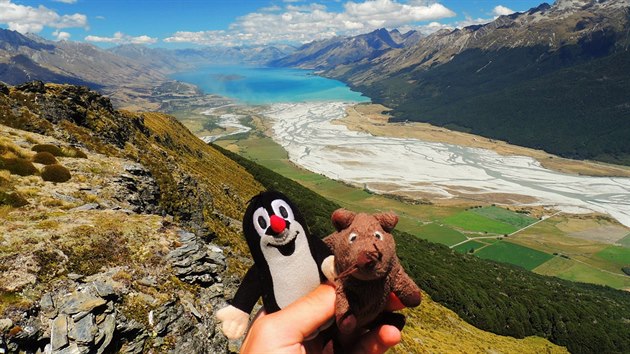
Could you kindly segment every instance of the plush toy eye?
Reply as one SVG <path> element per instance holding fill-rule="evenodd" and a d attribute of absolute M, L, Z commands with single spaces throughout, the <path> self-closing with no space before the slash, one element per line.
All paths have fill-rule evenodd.
<path fill-rule="evenodd" d="M 281 199 L 279 199 L 272 201 L 271 204 L 273 211 L 276 215 L 280 216 L 286 220 L 290 221 L 290 222 L 294 221 L 294 216 L 293 212 L 291 208 L 286 201 L 285 201 Z"/>
<path fill-rule="evenodd" d="M 270 224 L 268 212 L 262 207 L 256 210 L 253 214 L 252 218 L 252 222 L 256 231 L 261 237 L 265 235 L 266 231 Z"/>
<path fill-rule="evenodd" d="M 377 230 L 374 234 L 375 237 L 379 240 L 383 240 L 383 235 L 378 231 Z"/>
<path fill-rule="evenodd" d="M 257 222 L 258 220 L 258 224 L 262 229 L 266 229 L 267 227 L 267 223 L 264 217 L 263 216 L 259 216 Z"/>
<path fill-rule="evenodd" d="M 352 243 L 356 240 L 357 236 L 357 234 L 355 233 L 351 233 L 349 236 L 349 242 Z"/>

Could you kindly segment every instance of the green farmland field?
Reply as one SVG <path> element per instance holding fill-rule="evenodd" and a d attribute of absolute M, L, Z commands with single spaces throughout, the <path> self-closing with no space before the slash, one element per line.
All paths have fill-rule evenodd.
<path fill-rule="evenodd" d="M 474 253 L 477 257 L 513 264 L 529 270 L 532 270 L 554 257 L 552 255 L 506 241 L 501 242 L 497 242 Z"/>
<path fill-rule="evenodd" d="M 622 239 L 618 241 L 618 243 L 625 247 L 630 248 L 630 234 L 629 234 Z"/>
<path fill-rule="evenodd" d="M 493 206 L 488 207 L 470 209 L 474 213 L 488 218 L 496 221 L 508 224 L 520 229 L 529 225 L 539 220 L 538 219 L 525 215 L 508 210 L 499 207 Z"/>
<path fill-rule="evenodd" d="M 559 257 L 555 257 L 534 269 L 535 273 L 546 275 L 556 276 L 563 279 L 580 282 L 590 283 L 610 286 L 619 289 L 630 288 L 630 276 L 626 276 L 621 274 L 613 274 L 586 264 L 578 262 L 576 260 Z"/>
<path fill-rule="evenodd" d="M 630 266 L 630 249 L 628 248 L 617 246 L 610 246 L 598 252 L 595 256 L 608 262 L 616 265 L 620 268 L 624 266 Z"/>
<path fill-rule="evenodd" d="M 447 227 L 434 223 L 430 223 L 419 228 L 417 236 L 421 238 L 426 239 L 433 242 L 440 243 L 444 244 L 448 246 L 453 245 L 467 239 L 462 233 Z"/>
<path fill-rule="evenodd" d="M 455 250 L 462 253 L 466 253 L 470 251 L 470 249 L 474 249 L 476 252 L 479 248 L 483 247 L 488 245 L 487 244 L 472 240 L 457 246 L 453 248 Z"/>
<path fill-rule="evenodd" d="M 504 222 L 495 220 L 477 213 L 471 210 L 467 210 L 452 216 L 448 217 L 443 220 L 445 224 L 469 231 L 496 234 L 509 234 L 519 229 L 518 227 L 508 224 Z"/>

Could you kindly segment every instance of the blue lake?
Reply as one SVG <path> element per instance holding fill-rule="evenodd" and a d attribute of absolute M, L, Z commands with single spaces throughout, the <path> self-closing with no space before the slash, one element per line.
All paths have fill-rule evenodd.
<path fill-rule="evenodd" d="M 356 102 L 370 102 L 369 98 L 358 92 L 353 91 L 342 82 L 317 76 L 312 71 L 308 70 L 285 68 L 267 68 L 236 66 L 211 66 L 188 72 L 184 72 L 171 75 L 174 79 L 195 84 L 208 94 L 216 94 L 235 99 L 246 104 L 260 104 L 302 102 L 337 101 Z"/>

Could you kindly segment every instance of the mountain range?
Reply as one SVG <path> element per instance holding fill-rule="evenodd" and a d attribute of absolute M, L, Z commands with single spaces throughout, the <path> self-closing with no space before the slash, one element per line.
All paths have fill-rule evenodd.
<path fill-rule="evenodd" d="M 129 45 L 103 50 L 88 44 L 61 41 L 53 42 L 31 35 L 25 36 L 13 31 L 0 30 L 0 80 L 12 84 L 38 79 L 53 82 L 87 85 L 109 95 L 116 106 L 143 110 L 159 108 L 164 97 L 195 97 L 201 93 L 190 85 L 172 83 L 167 74 L 211 64 L 235 64 L 285 66 L 315 69 L 322 75 L 344 81 L 354 89 L 391 109 L 391 121 L 421 121 L 545 151 L 565 157 L 630 165 L 630 145 L 626 143 L 630 132 L 630 73 L 630 3 L 626 0 L 558 0 L 552 5 L 544 3 L 527 11 L 501 16 L 486 24 L 436 32 L 424 37 L 413 31 L 403 34 L 396 30 L 381 29 L 353 37 L 338 37 L 306 44 L 298 48 L 272 46 L 233 48 L 216 47 L 172 50 Z"/>
<path fill-rule="evenodd" d="M 351 37 L 335 37 L 324 40 L 311 42 L 302 46 L 289 56 L 268 62 L 270 66 L 297 67 L 307 69 L 325 69 L 353 63 L 362 60 L 370 60 L 383 55 L 391 50 L 409 47 L 417 43 L 422 35 L 416 31 L 410 31 L 403 34 L 396 29 L 389 31 L 385 29 L 379 29 L 369 33 Z"/>
<path fill-rule="evenodd" d="M 630 54 L 630 3 L 625 0 L 558 0 L 553 5 L 543 4 L 528 11 L 499 17 L 490 23 L 451 30 L 442 30 L 425 37 L 410 47 L 391 50 L 377 57 L 329 67 L 322 75 L 342 80 L 380 104 L 393 108 L 391 121 L 420 121 L 510 142 L 514 144 L 541 149 L 569 158 L 590 159 L 630 165 L 630 145 L 626 143 L 630 133 Z"/>
<path fill-rule="evenodd" d="M 185 84 L 175 84 L 167 75 L 171 73 L 188 70 L 205 65 L 260 65 L 287 55 L 295 49 L 290 46 L 232 47 L 214 47 L 172 50 L 135 45 L 123 45 L 105 50 L 89 44 L 69 41 L 49 41 L 32 34 L 25 35 L 10 30 L 0 29 L 0 81 L 10 84 L 19 84 L 34 80 L 56 83 L 64 83 L 82 85 L 98 90 L 111 98 L 116 106 L 144 110 L 154 110 L 158 108 L 162 96 L 169 94 L 164 92 L 165 88 L 175 90 L 169 93 L 181 97 L 200 95 L 197 89 Z"/>

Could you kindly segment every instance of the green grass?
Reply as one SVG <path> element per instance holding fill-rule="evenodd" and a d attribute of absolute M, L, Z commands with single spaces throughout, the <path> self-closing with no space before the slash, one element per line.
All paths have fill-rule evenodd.
<path fill-rule="evenodd" d="M 474 213 L 491 219 L 497 221 L 508 224 L 520 229 L 529 225 L 539 220 L 538 219 L 522 214 L 518 213 L 495 206 L 491 206 L 487 207 L 471 209 Z"/>
<path fill-rule="evenodd" d="M 468 210 L 458 214 L 445 218 L 444 223 L 461 229 L 469 231 L 496 234 L 509 234 L 519 229 L 519 228 L 501 221 L 495 220 L 479 214 L 472 210 Z"/>
<path fill-rule="evenodd" d="M 480 242 L 472 240 L 457 246 L 453 248 L 454 250 L 459 252 L 462 253 L 466 253 L 470 251 L 470 249 L 474 249 L 475 251 L 482 247 L 487 246 L 487 244 Z"/>
<path fill-rule="evenodd" d="M 630 288 L 630 276 L 626 276 L 621 274 L 613 274 L 577 261 L 560 257 L 555 257 L 532 270 L 539 274 L 555 276 L 564 279 L 572 281 L 590 283 L 610 286 L 619 289 Z"/>
<path fill-rule="evenodd" d="M 478 257 L 491 260 L 513 264 L 524 268 L 528 270 L 532 270 L 551 259 L 552 255 L 506 241 L 496 242 L 489 246 L 482 249 L 475 253 Z"/>
<path fill-rule="evenodd" d="M 448 246 L 458 243 L 467 239 L 462 233 L 447 227 L 440 225 L 436 223 L 431 223 L 421 226 L 419 229 L 418 237 L 434 242 L 444 244 Z"/>
<path fill-rule="evenodd" d="M 630 266 L 630 249 L 624 247 L 616 246 L 610 246 L 596 253 L 595 257 L 602 259 L 610 263 L 614 264 L 620 268 L 624 266 Z"/>
<path fill-rule="evenodd" d="M 617 242 L 621 245 L 625 247 L 630 248 L 630 234 L 629 234 Z"/>

